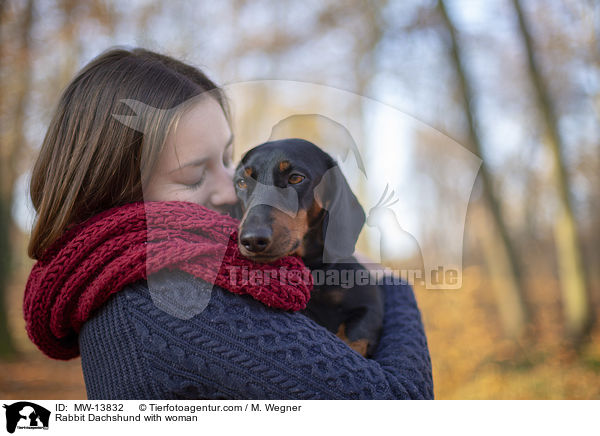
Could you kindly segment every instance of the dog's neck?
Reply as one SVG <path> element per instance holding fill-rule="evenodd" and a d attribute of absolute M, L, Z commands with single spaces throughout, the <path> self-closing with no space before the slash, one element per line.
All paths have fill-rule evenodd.
<path fill-rule="evenodd" d="M 323 259 L 323 255 L 324 245 L 322 239 L 317 239 L 322 237 L 322 231 L 313 230 L 309 230 L 304 237 L 304 241 L 313 238 L 310 242 L 306 243 L 304 253 L 302 257 L 303 262 L 309 267 L 312 265 L 318 265 L 322 264 Z"/>
<path fill-rule="evenodd" d="M 338 259 L 333 262 L 323 262 L 324 249 L 323 221 L 324 217 L 323 215 L 314 226 L 309 227 L 309 230 L 303 238 L 304 253 L 301 257 L 305 265 L 312 270 L 322 268 L 327 268 L 337 264 L 346 264 L 350 265 L 357 264 L 357 260 L 352 256 L 342 259 Z"/>
<path fill-rule="evenodd" d="M 302 241 L 303 251 L 302 259 L 306 266 L 310 268 L 314 266 L 318 266 L 323 264 L 324 241 L 323 226 L 323 222 L 325 218 L 325 211 L 321 210 L 317 216 L 309 224 L 309 228 Z"/>

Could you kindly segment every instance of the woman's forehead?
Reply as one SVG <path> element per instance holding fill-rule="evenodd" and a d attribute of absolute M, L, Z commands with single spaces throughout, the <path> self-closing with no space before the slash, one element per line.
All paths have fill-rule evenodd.
<path fill-rule="evenodd" d="M 184 113 L 177 124 L 176 129 L 167 136 L 165 157 L 170 161 L 185 165 L 185 158 L 192 158 L 221 151 L 228 143 L 231 136 L 231 132 L 221 106 L 212 98 L 206 98 L 201 100 Z"/>

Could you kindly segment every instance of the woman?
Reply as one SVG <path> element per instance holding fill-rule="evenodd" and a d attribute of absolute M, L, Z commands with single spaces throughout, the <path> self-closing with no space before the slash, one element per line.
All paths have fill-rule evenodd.
<path fill-rule="evenodd" d="M 232 266 L 267 270 L 274 266 L 244 263 L 235 249 L 235 220 L 224 215 L 237 203 L 231 180 L 232 137 L 226 100 L 220 89 L 198 70 L 172 58 L 141 49 L 111 49 L 85 66 L 63 93 L 32 174 L 31 196 L 38 215 L 29 246 L 29 255 L 38 261 L 30 276 L 23 303 L 29 336 L 50 357 L 66 359 L 80 354 L 89 399 L 154 399 L 215 398 L 252 399 L 433 398 L 431 370 L 426 340 L 414 297 L 409 286 L 386 286 L 386 313 L 380 344 L 372 360 L 361 357 L 331 333 L 295 311 L 305 305 L 310 287 L 302 281 L 282 281 L 280 285 L 238 285 L 225 270 Z M 303 274 L 307 272 L 297 258 L 286 258 L 276 267 Z"/>

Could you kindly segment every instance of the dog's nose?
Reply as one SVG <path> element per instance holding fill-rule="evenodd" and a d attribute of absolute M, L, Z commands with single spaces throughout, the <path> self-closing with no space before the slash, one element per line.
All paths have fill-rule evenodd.
<path fill-rule="evenodd" d="M 240 237 L 240 241 L 243 246 L 249 251 L 255 253 L 261 252 L 265 250 L 271 241 L 272 233 L 272 229 L 266 228 L 251 229 L 243 231 Z"/>

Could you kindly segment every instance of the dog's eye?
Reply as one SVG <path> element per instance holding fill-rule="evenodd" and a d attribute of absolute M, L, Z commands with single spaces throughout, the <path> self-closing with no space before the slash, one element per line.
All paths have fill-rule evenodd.
<path fill-rule="evenodd" d="M 239 189 L 247 189 L 248 186 L 246 180 L 244 179 L 241 179 L 237 180 L 236 184 Z"/>
<path fill-rule="evenodd" d="M 293 174 L 289 176 L 288 182 L 291 184 L 297 184 L 304 180 L 305 178 L 305 177 L 299 174 Z"/>

